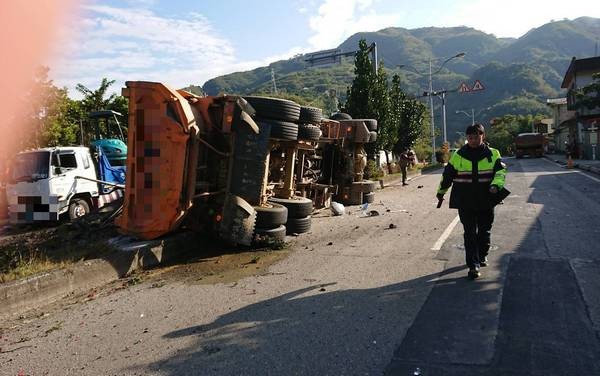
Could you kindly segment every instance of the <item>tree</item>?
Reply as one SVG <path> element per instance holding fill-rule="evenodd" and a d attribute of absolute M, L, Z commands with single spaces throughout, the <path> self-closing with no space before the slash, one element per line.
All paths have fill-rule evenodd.
<path fill-rule="evenodd" d="M 57 88 L 48 77 L 49 67 L 41 66 L 36 70 L 31 91 L 24 96 L 27 110 L 23 115 L 25 119 L 26 129 L 20 133 L 21 138 L 18 143 L 18 149 L 74 144 L 76 140 L 76 134 L 78 127 L 78 103 L 68 98 L 66 88 Z"/>
<path fill-rule="evenodd" d="M 92 90 L 88 88 L 80 83 L 76 85 L 76 90 L 80 92 L 84 97 L 81 101 L 81 115 L 83 119 L 87 119 L 87 115 L 92 111 L 107 110 L 112 110 L 121 113 L 123 116 L 119 120 L 122 126 L 127 130 L 128 122 L 128 103 L 127 98 L 113 93 L 105 99 L 108 91 L 109 87 L 115 83 L 115 80 L 108 80 L 107 78 L 103 78 L 98 89 Z"/>
<path fill-rule="evenodd" d="M 338 102 L 337 93 L 335 89 L 330 89 L 324 94 L 323 103 L 323 112 L 328 116 L 338 111 L 339 110 L 338 106 Z"/>
<path fill-rule="evenodd" d="M 402 102 L 401 111 L 401 118 L 400 127 L 398 133 L 398 141 L 395 146 L 395 152 L 400 153 L 407 148 L 412 148 L 417 140 L 426 133 L 425 131 L 428 126 L 428 114 L 427 107 L 422 102 L 412 99 L 407 98 Z"/>
<path fill-rule="evenodd" d="M 576 100 L 575 107 L 579 109 L 585 108 L 589 110 L 600 107 L 600 72 L 592 74 L 593 81 L 589 84 L 575 91 L 575 96 Z"/>
<path fill-rule="evenodd" d="M 374 118 L 372 110 L 373 90 L 376 79 L 373 69 L 372 63 L 369 57 L 369 47 L 364 39 L 359 40 L 359 49 L 356 53 L 355 60 L 355 68 L 354 70 L 355 76 L 347 92 L 347 100 L 345 106 L 345 111 L 350 114 L 353 118 Z"/>
<path fill-rule="evenodd" d="M 88 112 L 108 109 L 111 104 L 115 99 L 118 95 L 116 93 L 112 93 L 106 100 L 104 98 L 110 86 L 115 83 L 115 80 L 108 80 L 107 78 L 103 78 L 99 88 L 95 90 L 90 89 L 80 83 L 76 84 L 76 90 L 80 92 L 84 97 L 82 101 L 82 107 Z"/>
<path fill-rule="evenodd" d="M 390 173 L 392 172 L 388 154 L 387 151 L 393 151 L 398 142 L 402 126 L 402 109 L 406 96 L 401 87 L 401 80 L 399 75 L 395 74 L 392 78 L 392 82 L 390 90 L 389 101 L 389 114 L 388 121 L 389 125 L 384 130 L 380 130 L 381 140 L 382 138 L 381 148 L 387 152 L 385 154 L 386 158 L 386 162 Z"/>
<path fill-rule="evenodd" d="M 532 123 L 540 120 L 546 116 L 542 115 L 516 115 L 508 114 L 501 117 L 494 119 L 494 122 L 490 129 L 486 133 L 486 139 L 490 144 L 493 147 L 499 150 L 504 155 L 512 155 L 514 148 L 514 138 L 520 133 L 531 132 Z"/>
<path fill-rule="evenodd" d="M 379 64 L 378 74 L 375 77 L 375 81 L 372 87 L 371 92 L 370 108 L 371 118 L 377 119 L 378 123 L 377 143 L 370 143 L 365 146 L 369 159 L 374 160 L 380 150 L 391 150 L 385 147 L 390 143 L 388 136 L 394 133 L 394 124 L 390 122 L 390 102 L 388 77 L 382 61 Z"/>

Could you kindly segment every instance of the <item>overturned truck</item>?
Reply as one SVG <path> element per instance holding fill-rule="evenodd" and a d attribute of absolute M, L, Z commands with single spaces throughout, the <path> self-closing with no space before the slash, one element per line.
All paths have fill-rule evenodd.
<path fill-rule="evenodd" d="M 225 240 L 238 244 L 250 245 L 253 238 L 258 207 L 265 206 L 265 185 L 268 149 L 268 134 L 261 132 L 251 116 L 254 111 L 243 98 L 236 96 L 199 97 L 181 90 L 174 90 L 160 83 L 150 82 L 127 82 L 122 94 L 129 98 L 129 119 L 127 168 L 130 172 L 127 180 L 123 211 L 116 221 L 122 232 L 144 239 L 153 239 L 174 231 L 183 224 L 192 228 L 202 227 L 216 232 Z M 264 226 L 270 226 L 267 219 Z"/>
<path fill-rule="evenodd" d="M 232 243 L 248 245 L 260 238 L 284 239 L 286 234 L 307 232 L 310 228 L 314 201 L 322 208 L 331 196 L 345 192 L 347 184 L 361 186 L 359 203 L 366 199 L 362 179 L 363 162 L 362 144 L 371 141 L 375 132 L 368 131 L 363 120 L 341 125 L 338 121 L 324 122 L 320 109 L 303 107 L 292 101 L 265 97 L 216 96 L 200 97 L 182 90 L 174 90 L 157 82 L 127 82 L 122 94 L 129 98 L 129 123 L 127 168 L 129 172 L 122 214 L 116 220 L 121 232 L 145 239 L 153 239 L 169 233 L 182 226 L 194 229 L 205 229 Z M 350 174 L 336 171 L 349 159 Z"/>

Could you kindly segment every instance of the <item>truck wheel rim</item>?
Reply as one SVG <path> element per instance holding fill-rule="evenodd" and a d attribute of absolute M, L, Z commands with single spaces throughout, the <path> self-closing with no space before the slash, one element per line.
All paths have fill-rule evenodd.
<path fill-rule="evenodd" d="M 85 215 L 85 210 L 83 206 L 79 204 L 77 204 L 75 208 L 75 213 L 76 217 L 81 217 Z"/>

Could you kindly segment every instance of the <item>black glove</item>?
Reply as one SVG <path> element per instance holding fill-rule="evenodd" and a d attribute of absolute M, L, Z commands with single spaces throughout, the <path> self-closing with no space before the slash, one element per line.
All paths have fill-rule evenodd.
<path fill-rule="evenodd" d="M 441 208 L 442 204 L 444 200 L 444 195 L 440 193 L 439 192 L 436 196 L 438 200 L 437 208 Z"/>

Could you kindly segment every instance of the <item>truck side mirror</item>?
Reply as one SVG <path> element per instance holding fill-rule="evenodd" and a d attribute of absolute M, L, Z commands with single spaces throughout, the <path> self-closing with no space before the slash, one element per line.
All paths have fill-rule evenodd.
<path fill-rule="evenodd" d="M 62 174 L 62 168 L 60 167 L 55 167 L 54 169 L 54 173 L 55 175 L 59 175 Z"/>

